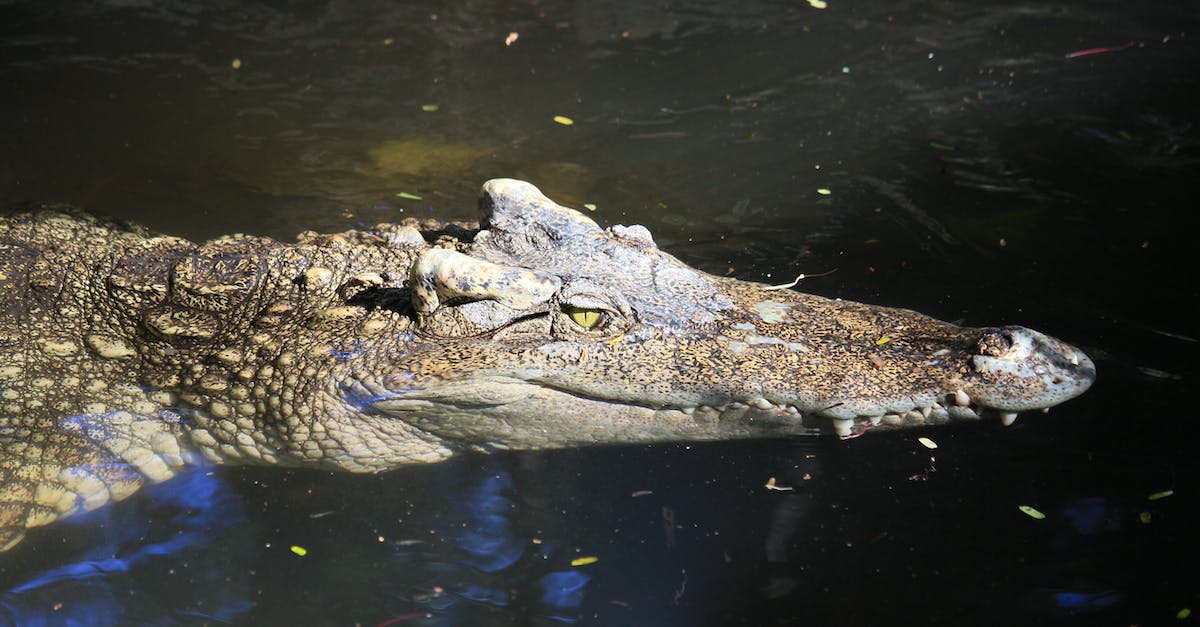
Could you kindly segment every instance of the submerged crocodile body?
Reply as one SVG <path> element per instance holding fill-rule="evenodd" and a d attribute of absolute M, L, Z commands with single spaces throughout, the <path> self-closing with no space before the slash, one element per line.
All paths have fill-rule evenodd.
<path fill-rule="evenodd" d="M 0 550 L 14 546 L 28 529 L 123 497 L 204 462 L 303 465 L 367 472 L 443 459 L 461 449 L 532 449 L 596 444 L 776 436 L 825 430 L 844 436 L 869 428 L 916 426 L 995 413 L 1008 423 L 1019 412 L 1049 407 L 1082 393 L 1094 380 L 1094 367 L 1082 351 L 1025 327 L 963 328 L 905 310 L 834 300 L 700 273 L 657 249 L 648 230 L 639 226 L 601 228 L 582 214 L 553 203 L 530 184 L 501 178 L 482 187 L 480 225 L 407 222 L 330 235 L 301 234 L 294 245 L 251 236 L 224 237 L 200 245 L 71 211 L 44 210 L 0 217 Z"/>

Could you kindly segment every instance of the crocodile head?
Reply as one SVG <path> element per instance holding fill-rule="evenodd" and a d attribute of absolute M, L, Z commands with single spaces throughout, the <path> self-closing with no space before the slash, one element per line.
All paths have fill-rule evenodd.
<path fill-rule="evenodd" d="M 1046 409 L 1083 393 L 1095 378 L 1095 367 L 1083 351 L 1025 327 L 965 328 L 911 311 L 830 299 L 701 273 L 658 249 L 644 226 L 602 228 L 579 212 L 557 205 L 528 183 L 503 178 L 485 183 L 481 196 L 482 229 L 465 250 L 429 249 L 412 265 L 409 282 L 420 325 L 416 340 L 395 345 L 387 359 L 392 370 L 375 384 L 384 391 L 367 402 L 374 410 L 399 419 L 448 443 L 499 448 L 540 448 L 612 442 L 719 439 L 831 431 L 845 437 L 871 427 L 915 426 L 993 415 L 1010 424 L 1019 412 Z"/>

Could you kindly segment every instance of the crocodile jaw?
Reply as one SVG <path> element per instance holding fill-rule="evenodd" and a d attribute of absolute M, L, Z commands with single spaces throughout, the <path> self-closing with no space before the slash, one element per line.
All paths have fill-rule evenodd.
<path fill-rule="evenodd" d="M 1047 409 L 1085 392 L 1095 379 L 1095 366 L 1082 351 L 1041 333 L 1017 326 L 981 332 L 982 350 L 991 354 L 961 357 L 968 366 L 946 368 L 951 375 L 929 387 L 914 389 L 904 396 L 850 397 L 789 393 L 749 393 L 733 384 L 713 386 L 699 393 L 680 388 L 653 395 L 642 389 L 638 394 L 597 383 L 594 373 L 521 369 L 507 372 L 477 373 L 472 377 L 431 379 L 415 385 L 408 376 L 394 379 L 388 392 L 372 401 L 372 408 L 453 444 L 473 448 L 553 448 L 593 444 L 770 437 L 827 433 L 848 437 L 872 428 L 906 428 L 993 417 L 1010 426 L 1019 412 Z M 1002 336 L 1009 346 L 997 347 L 995 336 Z"/>

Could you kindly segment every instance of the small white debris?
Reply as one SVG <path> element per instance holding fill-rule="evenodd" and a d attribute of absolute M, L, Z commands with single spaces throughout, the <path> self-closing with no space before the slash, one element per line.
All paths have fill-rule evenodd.
<path fill-rule="evenodd" d="M 771 476 L 764 485 L 768 490 L 781 491 L 793 491 L 795 488 L 788 486 L 779 486 L 776 482 L 776 478 L 773 476 Z"/>

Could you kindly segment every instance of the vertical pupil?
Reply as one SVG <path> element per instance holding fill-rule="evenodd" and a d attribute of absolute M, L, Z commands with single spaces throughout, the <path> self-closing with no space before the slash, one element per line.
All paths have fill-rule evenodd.
<path fill-rule="evenodd" d="M 591 328 L 597 325 L 601 318 L 601 313 L 599 310 L 574 308 L 570 310 L 569 315 L 574 322 L 584 328 Z"/>

